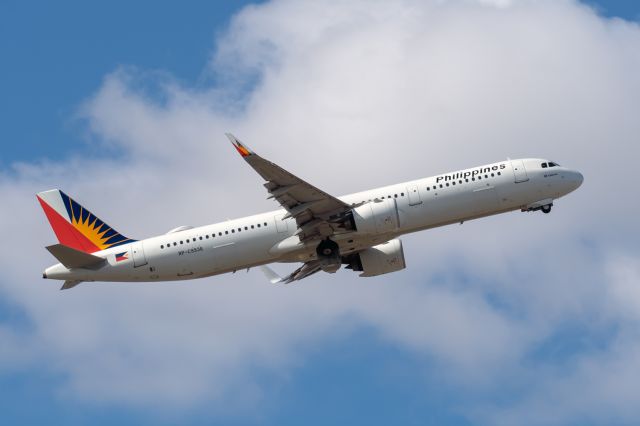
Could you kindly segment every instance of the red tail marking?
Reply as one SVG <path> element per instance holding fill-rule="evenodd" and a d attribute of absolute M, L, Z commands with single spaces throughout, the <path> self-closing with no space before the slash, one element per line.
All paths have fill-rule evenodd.
<path fill-rule="evenodd" d="M 246 157 L 250 155 L 250 154 L 249 150 L 242 145 L 238 143 L 234 144 L 234 145 L 236 149 L 240 154 L 242 157 Z"/>
<path fill-rule="evenodd" d="M 70 223 L 38 196 L 37 195 L 38 200 L 46 215 L 53 230 L 61 244 L 89 253 L 93 253 L 99 251 L 100 249 L 81 233 Z"/>

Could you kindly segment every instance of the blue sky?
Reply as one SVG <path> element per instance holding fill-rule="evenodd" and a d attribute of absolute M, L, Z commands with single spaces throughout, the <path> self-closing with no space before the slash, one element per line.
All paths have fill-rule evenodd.
<path fill-rule="evenodd" d="M 293 343 L 294 349 L 280 361 L 278 351 L 266 366 L 249 362 L 240 365 L 242 379 L 220 398 L 204 395 L 204 402 L 169 408 L 147 403 L 131 403 L 113 396 L 93 399 L 79 394 L 92 391 L 91 385 L 69 386 L 75 373 L 58 359 L 48 364 L 46 353 L 14 359 L 0 366 L 0 411 L 6 424 L 212 424 L 259 424 L 263 425 L 359 423 L 376 424 L 449 424 L 500 423 L 494 416 L 482 417 L 485 407 L 512 407 L 532 379 L 524 372 L 521 378 L 505 380 L 500 387 L 462 383 L 442 368 L 465 368 L 465 362 L 450 364 L 438 362 L 439 352 L 427 344 L 403 342 L 404 336 L 390 325 L 380 326 L 386 313 L 370 321 L 342 317 L 350 331 L 335 334 L 320 326 L 318 339 L 310 335 Z M 44 2 L 7 1 L 0 6 L 0 52 L 3 58 L 0 85 L 0 102 L 2 151 L 0 166 L 6 183 L 10 183 L 17 163 L 38 164 L 42 160 L 67 167 L 69 158 L 85 160 L 107 157 L 122 149 L 125 157 L 140 147 L 124 143 L 102 144 L 118 132 L 100 131 L 111 123 L 97 119 L 104 98 L 109 103 L 109 79 L 122 68 L 134 76 L 133 88 L 127 86 L 125 98 L 147 100 L 170 96 L 166 87 L 157 88 L 158 72 L 186 93 L 210 93 L 226 80 L 214 64 L 217 40 L 233 40 L 239 33 L 229 30 L 230 19 L 250 2 L 135 2 L 111 1 L 107 7 L 80 1 Z M 599 354 L 617 334 L 618 322 L 589 317 L 592 313 L 579 310 L 550 332 L 518 362 L 542 365 L 544 370 L 563 369 L 580 354 Z M 472 285 L 485 289 L 492 283 L 489 272 L 477 272 L 461 258 L 439 267 L 431 278 L 432 286 L 457 290 Z M 19 298 L 7 296 L 0 306 L 0 320 L 5 329 L 37 335 L 45 328 L 33 315 L 32 308 L 20 304 Z M 605 16 L 638 21 L 640 2 L 613 1 L 589 1 Z M 581 234 L 574 244 L 585 251 L 575 259 L 578 268 L 603 252 L 610 242 L 604 237 L 596 243 L 589 243 L 590 234 Z M 481 298 L 487 306 L 517 306 L 513 321 L 528 314 L 509 296 L 501 295 L 499 286 L 490 288 Z M 595 424 L 613 418 L 606 415 L 560 417 L 564 423 Z M 260 194 L 260 182 L 254 178 L 256 190 L 237 203 L 249 207 L 254 196 L 268 208 Z M 563 255 L 563 247 L 547 247 L 541 263 Z M 533 273 L 525 266 L 513 264 L 515 275 Z M 576 272 L 586 284 L 599 277 Z M 40 352 L 48 349 L 46 341 L 33 344 Z M 225 52 L 221 63 L 228 64 L 234 53 Z M 447 238 L 447 232 L 434 231 L 434 239 Z M 622 423 L 640 419 L 633 414 L 622 418 Z M 197 171 L 201 163 L 180 163 Z M 251 182 L 250 172 L 240 177 L 239 182 Z M 413 239 L 408 248 L 424 249 Z M 488 220 L 489 225 L 500 230 L 499 221 Z M 55 304 L 60 300 L 52 297 L 42 305 Z M 118 98 L 113 103 L 124 108 L 128 105 Z M 257 396 L 236 402 L 254 391 Z M 64 176 L 64 172 L 53 172 L 51 176 Z M 338 285 L 330 288 L 340 296 Z M 569 276 L 568 270 L 554 271 Z M 452 231 L 454 239 L 464 237 Z M 271 145 L 270 153 L 279 152 Z M 364 284 L 357 291 L 366 292 Z"/>
<path fill-rule="evenodd" d="M 74 118 L 78 105 L 94 92 L 106 75 L 121 66 L 131 66 L 146 70 L 166 71 L 190 86 L 200 87 L 215 84 L 215 76 L 205 69 L 214 48 L 214 37 L 225 29 L 232 14 L 251 2 L 238 0 L 222 2 L 192 1 L 186 7 L 173 2 L 110 2 L 108 7 L 80 1 L 65 1 L 54 4 L 8 0 L 2 4 L 0 50 L 5 58 L 0 89 L 0 113 L 6 118 L 1 130 L 6 149 L 1 161 L 5 168 L 10 162 L 33 159 L 34 153 L 41 157 L 60 159 L 69 152 L 87 149 L 81 124 Z M 606 16 L 637 20 L 640 10 L 638 2 L 627 0 L 587 1 Z"/>

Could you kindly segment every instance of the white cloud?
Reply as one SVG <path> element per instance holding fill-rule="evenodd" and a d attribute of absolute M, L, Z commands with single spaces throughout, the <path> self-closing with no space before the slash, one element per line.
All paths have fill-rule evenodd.
<path fill-rule="evenodd" d="M 23 310 L 32 325 L 28 330 L 0 330 L 0 362 L 13 369 L 17 358 L 33 359 L 68 377 L 64 389 L 75 398 L 117 403 L 180 406 L 229 400 L 230 396 L 251 393 L 250 404 L 260 400 L 261 389 L 250 372 L 261 370 L 282 377 L 304 364 L 306 350 L 326 337 L 347 336 L 360 326 L 374 327 L 385 342 L 425 356 L 425 363 L 447 366 L 443 377 L 457 387 L 495 392 L 501 387 L 531 385 L 508 411 L 479 400 L 464 401 L 469 415 L 498 422 L 516 415 L 542 422 L 582 418 L 609 419 L 613 411 L 626 413 L 622 419 L 638 419 L 635 399 L 622 396 L 640 390 L 632 381 L 640 338 L 631 332 L 603 341 L 599 351 L 578 349 L 575 364 L 563 357 L 526 365 L 563 326 L 576 324 L 590 337 L 610 325 L 628 330 L 636 323 L 638 203 L 633 172 L 640 150 L 634 138 L 640 133 L 640 27 L 623 21 L 602 19 L 585 6 L 569 1 L 486 1 L 308 2 L 283 0 L 247 7 L 236 16 L 218 44 L 210 66 L 228 86 L 200 92 L 180 85 L 166 75 L 125 68 L 111 74 L 80 110 L 103 157 L 71 158 L 61 163 L 21 164 L 0 176 L 0 220 L 14 225 L 0 229 L 2 241 L 16 241 L 11 254 L 0 259 L 4 273 L 0 288 L 7 301 Z M 177 284 L 141 285 L 85 285 L 61 294 L 53 283 L 37 279 L 42 268 L 53 261 L 43 249 L 53 238 L 32 194 L 52 186 L 60 186 L 122 232 L 137 238 L 159 233 L 181 224 L 202 224 L 275 208 L 265 197 L 259 177 L 236 158 L 222 134 L 229 130 L 267 157 L 335 195 L 504 158 L 523 156 L 546 156 L 581 170 L 587 176 L 582 189 L 557 203 L 552 215 L 513 214 L 405 237 L 408 271 L 366 281 L 344 271 L 334 276 L 319 275 L 289 288 L 271 287 L 257 271 Z M 161 96 L 145 93 L 140 82 L 156 84 Z M 559 413 L 550 394 L 569 400 Z M 568 364 L 568 378 L 557 379 L 557 369 Z M 585 383 L 599 392 L 580 393 Z M 248 81 L 254 85 L 248 94 L 242 92 Z"/>

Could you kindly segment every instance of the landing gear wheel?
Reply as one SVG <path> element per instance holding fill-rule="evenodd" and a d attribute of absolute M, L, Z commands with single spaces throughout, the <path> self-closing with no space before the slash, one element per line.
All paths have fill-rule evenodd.
<path fill-rule="evenodd" d="M 541 207 L 541 211 L 546 214 L 550 213 L 551 211 L 552 206 L 553 205 L 549 204 Z"/>
<path fill-rule="evenodd" d="M 317 246 L 316 251 L 318 257 L 323 258 L 333 258 L 339 256 L 339 247 L 337 243 L 329 239 L 325 239 Z"/>

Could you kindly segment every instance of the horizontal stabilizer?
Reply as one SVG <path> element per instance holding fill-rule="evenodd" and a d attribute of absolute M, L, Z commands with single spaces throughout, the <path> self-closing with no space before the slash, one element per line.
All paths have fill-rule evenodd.
<path fill-rule="evenodd" d="M 65 281 L 63 285 L 60 289 L 61 290 L 71 289 L 72 288 L 81 283 L 83 281 L 77 280 L 67 280 L 69 281 Z"/>
<path fill-rule="evenodd" d="M 98 266 L 106 261 L 106 259 L 60 244 L 56 244 L 46 247 L 46 248 L 56 259 L 66 267 L 70 269 L 75 268 L 85 268 Z"/>

